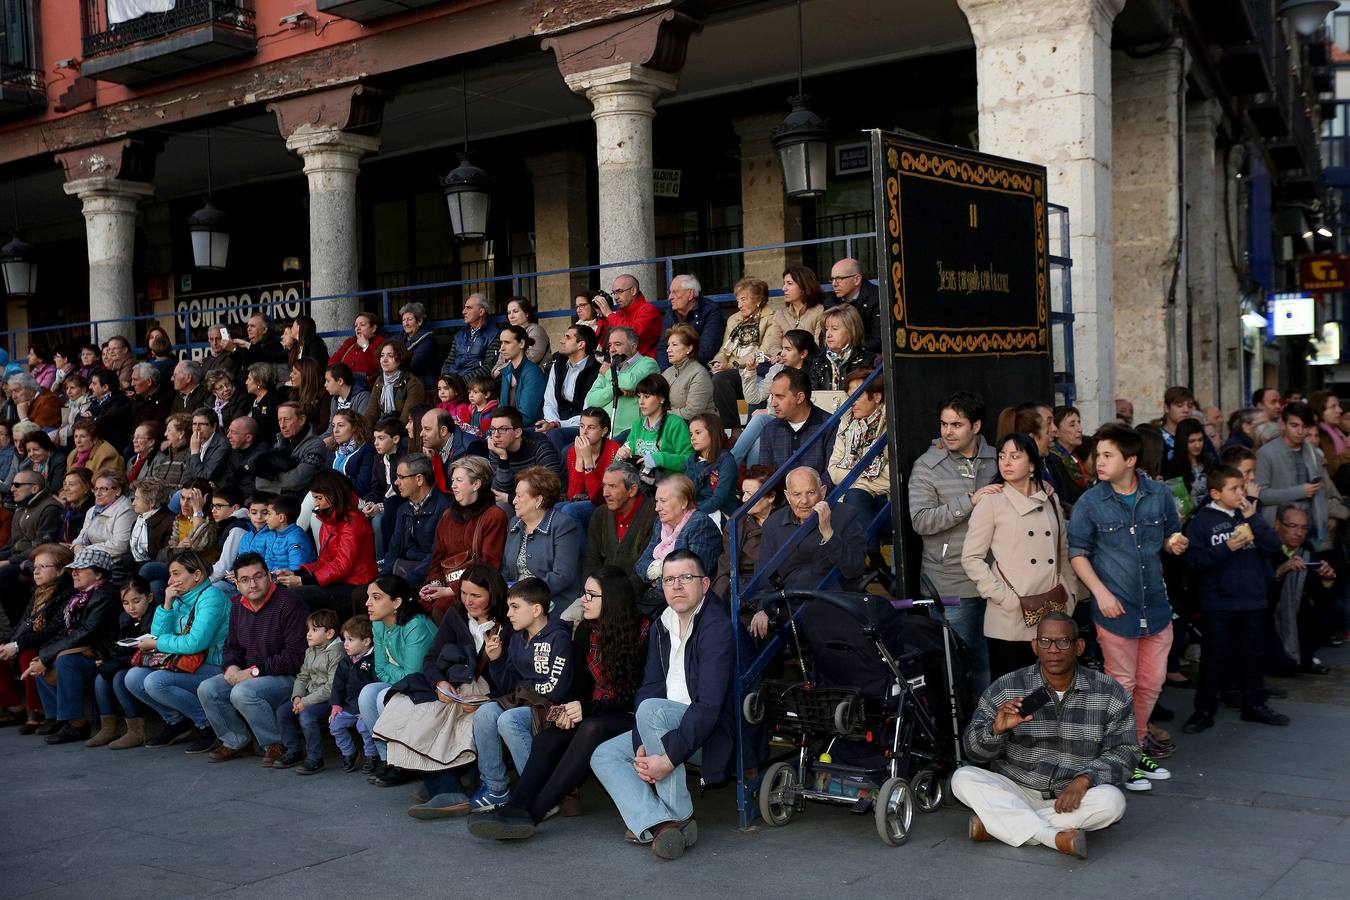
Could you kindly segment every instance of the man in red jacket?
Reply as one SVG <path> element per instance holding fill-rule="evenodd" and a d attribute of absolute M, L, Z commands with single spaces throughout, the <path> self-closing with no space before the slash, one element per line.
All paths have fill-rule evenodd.
<path fill-rule="evenodd" d="M 638 280 L 630 274 L 623 274 L 616 277 L 612 284 L 612 294 L 618 308 L 612 311 L 602 310 L 609 327 L 626 326 L 635 330 L 639 339 L 639 353 L 653 358 L 662 330 L 662 315 L 642 294 Z"/>

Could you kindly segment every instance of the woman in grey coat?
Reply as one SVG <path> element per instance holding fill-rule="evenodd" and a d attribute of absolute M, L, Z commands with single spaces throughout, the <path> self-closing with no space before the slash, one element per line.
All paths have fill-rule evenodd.
<path fill-rule="evenodd" d="M 514 503 L 515 516 L 509 521 L 501 571 L 509 585 L 531 576 L 544 580 L 551 592 L 550 618 L 556 621 L 569 606 L 580 597 L 580 562 L 582 539 L 580 527 L 575 518 L 554 508 L 562 496 L 561 480 L 550 470 L 539 465 L 524 470 L 518 475 Z"/>

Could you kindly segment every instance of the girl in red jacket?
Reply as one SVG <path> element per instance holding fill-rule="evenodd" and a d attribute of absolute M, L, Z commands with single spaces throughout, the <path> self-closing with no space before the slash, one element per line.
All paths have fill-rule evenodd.
<path fill-rule="evenodd" d="M 314 498 L 314 512 L 321 522 L 318 558 L 294 571 L 276 573 L 277 581 L 297 594 L 311 610 L 326 608 L 347 612 L 352 609 L 353 590 L 359 591 L 364 599 L 366 587 L 378 574 L 372 526 L 360 509 L 360 501 L 350 480 L 339 472 L 328 470 L 315 475 L 310 490 Z"/>

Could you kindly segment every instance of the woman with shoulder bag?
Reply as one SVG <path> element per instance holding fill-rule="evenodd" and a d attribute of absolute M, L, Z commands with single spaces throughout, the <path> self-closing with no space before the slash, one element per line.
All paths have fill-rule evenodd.
<path fill-rule="evenodd" d="M 482 457 L 466 456 L 455 461 L 451 468 L 449 486 L 454 502 L 437 524 L 427 583 L 420 592 L 419 599 L 424 608 L 438 621 L 448 607 L 457 604 L 459 582 L 468 566 L 474 563 L 483 563 L 500 570 L 502 563 L 507 530 L 507 515 L 497 504 L 491 490 L 492 472 L 490 463 Z"/>
<path fill-rule="evenodd" d="M 230 601 L 209 580 L 212 568 L 195 550 L 180 550 L 170 556 L 168 583 L 163 604 L 155 610 L 150 635 L 141 639 L 124 683 L 133 696 L 160 714 L 167 727 L 158 735 L 144 745 L 154 748 L 193 739 L 186 753 L 205 753 L 212 749 L 216 739 L 196 692 L 201 682 L 222 672 L 222 651 L 229 626 Z"/>
<path fill-rule="evenodd" d="M 1056 500 L 1049 495 L 1039 474 L 1043 460 L 1033 436 L 1013 432 L 1000 438 L 997 449 L 999 473 L 994 480 L 1002 489 L 997 493 L 985 495 L 972 511 L 962 557 L 963 568 L 987 602 L 984 629 L 989 651 L 991 679 L 1037 662 L 1032 647 L 1039 621 L 1049 611 L 1072 613 L 1078 586 L 1068 560 L 1067 531 Z"/>

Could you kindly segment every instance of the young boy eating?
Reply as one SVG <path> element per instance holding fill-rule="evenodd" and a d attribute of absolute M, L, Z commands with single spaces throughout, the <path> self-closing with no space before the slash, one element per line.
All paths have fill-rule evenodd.
<path fill-rule="evenodd" d="M 1213 726 L 1218 706 L 1219 682 L 1224 670 L 1235 669 L 1239 675 L 1242 692 L 1241 720 L 1279 726 L 1289 725 L 1289 718 L 1268 708 L 1262 684 L 1264 643 L 1266 638 L 1268 592 L 1274 579 L 1273 560 L 1281 557 L 1281 540 L 1260 514 L 1247 494 L 1243 472 L 1232 466 L 1217 466 L 1206 477 L 1211 503 L 1195 513 L 1185 528 L 1190 544 L 1184 559 L 1194 573 L 1202 620 L 1202 653 L 1193 714 L 1183 726 L 1184 733 L 1197 734 Z"/>

